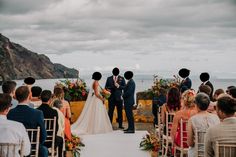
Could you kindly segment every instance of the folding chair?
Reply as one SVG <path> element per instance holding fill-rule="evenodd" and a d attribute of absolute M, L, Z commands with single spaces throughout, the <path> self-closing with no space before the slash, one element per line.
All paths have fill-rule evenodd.
<path fill-rule="evenodd" d="M 56 117 L 52 118 L 54 119 L 44 119 L 45 126 L 47 134 L 47 138 L 45 142 L 46 143 L 51 143 L 51 149 L 49 149 L 49 153 L 51 154 L 48 154 L 52 157 L 57 156 L 58 152 L 57 154 L 57 150 L 55 153 L 55 145 L 56 129 Z"/>
<path fill-rule="evenodd" d="M 168 151 L 168 147 L 171 145 L 172 147 L 173 141 L 170 135 L 171 130 L 172 126 L 175 113 L 170 113 L 166 112 L 166 122 L 165 126 L 166 124 L 166 128 L 165 133 L 167 134 L 163 134 L 162 139 L 162 156 L 167 156 Z"/>
<path fill-rule="evenodd" d="M 222 142 L 216 141 L 215 157 L 236 157 L 236 141 L 228 142 Z"/>
<path fill-rule="evenodd" d="M 180 146 L 175 146 L 174 156 L 175 155 L 176 157 L 176 151 L 178 150 L 180 153 L 180 157 L 183 157 L 185 153 L 187 156 L 188 154 L 188 146 L 186 149 L 185 147 L 187 144 L 187 129 L 188 121 L 186 120 L 181 119 L 180 122 Z"/>
<path fill-rule="evenodd" d="M 205 144 L 204 143 L 204 138 L 206 131 L 207 130 L 200 130 L 196 129 L 195 134 L 195 143 L 196 157 L 204 157 L 204 151 L 205 153 L 204 148 Z"/>
<path fill-rule="evenodd" d="M 40 140 L 39 142 L 40 132 L 40 127 L 37 127 L 37 129 L 26 129 L 28 133 L 31 145 L 31 152 L 30 156 L 33 157 L 38 157 L 39 155 L 39 146 Z"/>
<path fill-rule="evenodd" d="M 14 143 L 0 143 L 0 157 L 23 157 L 23 152 L 22 154 L 23 148 L 23 143 L 18 144 Z"/>

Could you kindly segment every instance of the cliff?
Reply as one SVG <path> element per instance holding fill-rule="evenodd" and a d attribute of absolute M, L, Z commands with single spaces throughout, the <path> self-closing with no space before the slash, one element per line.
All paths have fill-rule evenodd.
<path fill-rule="evenodd" d="M 29 50 L 18 44 L 11 42 L 8 38 L 4 36 L 0 33 L 0 75 L 4 77 L 6 79 L 22 79 L 26 77 L 31 76 L 37 79 L 63 78 L 65 77 L 70 78 L 76 78 L 78 75 L 78 71 L 74 69 L 68 68 L 60 64 L 52 63 L 48 57 L 46 55 L 40 54 L 35 53 Z"/>

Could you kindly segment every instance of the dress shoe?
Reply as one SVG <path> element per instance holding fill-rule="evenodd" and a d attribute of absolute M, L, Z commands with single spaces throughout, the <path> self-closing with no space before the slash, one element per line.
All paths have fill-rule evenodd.
<path fill-rule="evenodd" d="M 120 129 L 124 129 L 124 127 L 122 126 L 117 127 Z"/>
<path fill-rule="evenodd" d="M 128 128 L 123 130 L 124 132 L 130 130 Z"/>
<path fill-rule="evenodd" d="M 135 131 L 133 130 L 126 130 L 128 131 L 124 131 L 124 133 L 135 133 Z"/>

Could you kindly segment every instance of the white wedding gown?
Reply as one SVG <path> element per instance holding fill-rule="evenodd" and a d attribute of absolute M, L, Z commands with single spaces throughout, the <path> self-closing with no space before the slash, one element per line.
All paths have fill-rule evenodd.
<path fill-rule="evenodd" d="M 105 106 L 100 99 L 95 96 L 93 88 L 91 87 L 85 104 L 83 109 L 82 112 L 77 120 L 73 125 L 72 123 L 71 130 L 72 134 L 76 135 L 93 134 L 99 134 L 111 132 L 113 131 L 112 126 L 109 119 L 107 111 Z"/>

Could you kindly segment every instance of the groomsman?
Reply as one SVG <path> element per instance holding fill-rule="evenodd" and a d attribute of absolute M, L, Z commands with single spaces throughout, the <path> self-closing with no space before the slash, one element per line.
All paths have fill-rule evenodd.
<path fill-rule="evenodd" d="M 205 72 L 204 72 L 200 74 L 200 79 L 202 82 L 201 86 L 202 85 L 207 85 L 211 88 L 210 99 L 213 100 L 213 96 L 214 88 L 211 82 L 209 81 L 210 77 L 209 73 Z"/>
<path fill-rule="evenodd" d="M 119 75 L 120 70 L 116 67 L 117 68 L 114 68 L 112 72 L 113 74 L 112 76 L 108 77 L 106 81 L 105 88 L 109 90 L 111 93 L 111 95 L 108 100 L 108 114 L 111 122 L 112 124 L 114 110 L 116 106 L 117 111 L 119 127 L 120 129 L 124 129 L 122 125 L 123 119 L 122 113 L 123 105 L 123 100 L 122 96 L 123 90 L 125 87 L 125 81 L 123 77 Z"/>
<path fill-rule="evenodd" d="M 133 79 L 132 80 L 133 76 L 133 72 L 129 71 L 125 72 L 124 76 L 127 81 L 128 81 L 126 87 L 125 86 L 123 95 L 124 101 L 124 106 L 126 114 L 126 115 L 128 122 L 128 127 L 125 131 L 124 129 L 124 133 L 135 133 L 134 120 L 133 113 L 132 108 L 133 110 L 133 106 L 135 103 L 134 95 L 135 93 L 135 83 Z"/>
<path fill-rule="evenodd" d="M 189 78 L 190 72 L 190 70 L 185 68 L 183 68 L 179 70 L 179 76 L 183 78 L 183 79 L 180 85 L 180 90 L 182 94 L 185 90 L 191 89 L 192 83 L 191 79 Z"/>

